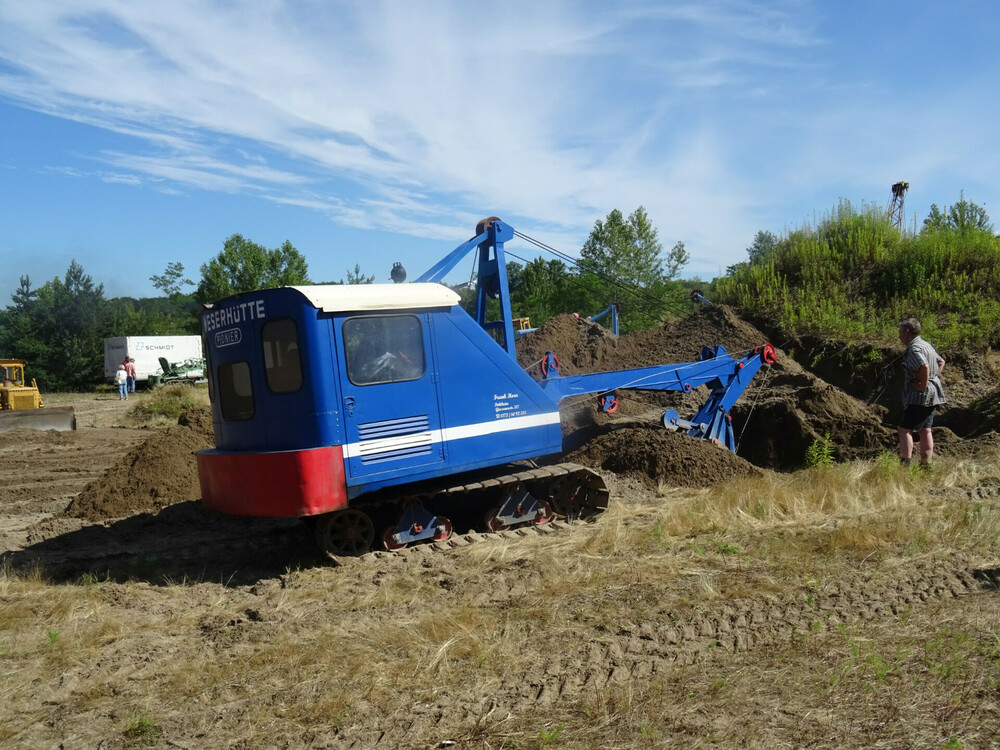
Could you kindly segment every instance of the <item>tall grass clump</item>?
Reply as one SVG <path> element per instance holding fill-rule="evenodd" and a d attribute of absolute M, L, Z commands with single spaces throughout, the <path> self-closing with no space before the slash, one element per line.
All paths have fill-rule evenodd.
<path fill-rule="evenodd" d="M 150 422 L 161 418 L 171 421 L 175 421 L 184 412 L 197 406 L 208 405 L 207 389 L 186 385 L 156 387 L 148 394 L 139 399 L 137 404 L 129 410 L 129 416 L 139 422 Z"/>
<path fill-rule="evenodd" d="M 926 336 L 940 348 L 962 347 L 975 348 L 1000 345 L 1000 241 L 989 228 L 942 226 L 928 226 L 918 233 L 898 230 L 879 207 L 867 205 L 859 209 L 844 199 L 815 226 L 808 224 L 783 236 L 773 250 L 750 263 L 735 266 L 731 275 L 717 281 L 716 294 L 719 300 L 772 320 L 789 333 L 810 333 L 850 340 L 863 340 L 894 344 L 898 321 L 911 315 L 921 319 Z"/>

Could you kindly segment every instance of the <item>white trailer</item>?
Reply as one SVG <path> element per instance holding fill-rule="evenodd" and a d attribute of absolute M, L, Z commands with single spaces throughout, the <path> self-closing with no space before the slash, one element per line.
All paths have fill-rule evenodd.
<path fill-rule="evenodd" d="M 204 357 L 201 337 L 197 335 L 180 335 L 176 336 L 137 336 L 104 338 L 105 379 L 112 383 L 119 365 L 127 356 L 135 359 L 137 383 L 147 381 L 150 375 L 162 373 L 159 357 L 163 357 L 171 364 L 178 363 L 191 359 L 200 359 Z"/>

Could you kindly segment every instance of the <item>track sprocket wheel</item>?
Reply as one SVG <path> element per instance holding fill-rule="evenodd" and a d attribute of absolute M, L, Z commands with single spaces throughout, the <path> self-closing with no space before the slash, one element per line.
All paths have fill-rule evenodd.
<path fill-rule="evenodd" d="M 554 516 L 554 511 L 552 506 L 549 502 L 541 501 L 541 514 L 535 518 L 532 522 L 533 525 L 542 525 L 552 520 Z"/>
<path fill-rule="evenodd" d="M 374 540 L 374 528 L 371 518 L 364 512 L 354 509 L 346 509 L 319 516 L 316 520 L 314 530 L 315 539 L 321 551 L 329 557 L 334 558 L 342 556 L 360 556 L 369 550 Z"/>
<path fill-rule="evenodd" d="M 590 518 L 606 510 L 608 502 L 608 493 L 603 481 L 598 474 L 578 473 L 560 479 L 553 485 L 551 500 L 556 511 L 570 520 Z"/>

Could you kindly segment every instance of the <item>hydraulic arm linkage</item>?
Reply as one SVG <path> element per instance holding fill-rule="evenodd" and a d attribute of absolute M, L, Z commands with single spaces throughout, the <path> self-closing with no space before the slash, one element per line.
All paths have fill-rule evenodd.
<path fill-rule="evenodd" d="M 739 398 L 763 364 L 777 362 L 773 346 L 765 343 L 738 360 L 733 359 L 722 346 L 703 347 L 700 360 L 696 362 L 651 367 L 620 371 L 561 377 L 554 354 L 548 352 L 542 368 L 543 378 L 538 384 L 557 401 L 572 395 L 599 394 L 612 394 L 617 389 L 629 389 L 688 392 L 703 384 L 711 389 L 710 397 L 691 420 L 681 419 L 674 410 L 667 410 L 663 416 L 664 427 L 673 430 L 684 429 L 690 436 L 710 440 L 735 452 L 736 446 L 729 410 Z"/>

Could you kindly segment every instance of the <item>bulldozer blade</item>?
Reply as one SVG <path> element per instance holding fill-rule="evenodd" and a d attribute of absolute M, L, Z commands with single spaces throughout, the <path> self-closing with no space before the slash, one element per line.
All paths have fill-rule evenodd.
<path fill-rule="evenodd" d="M 22 429 L 67 431 L 76 430 L 76 419 L 73 407 L 45 407 L 38 409 L 0 412 L 0 432 Z"/>

